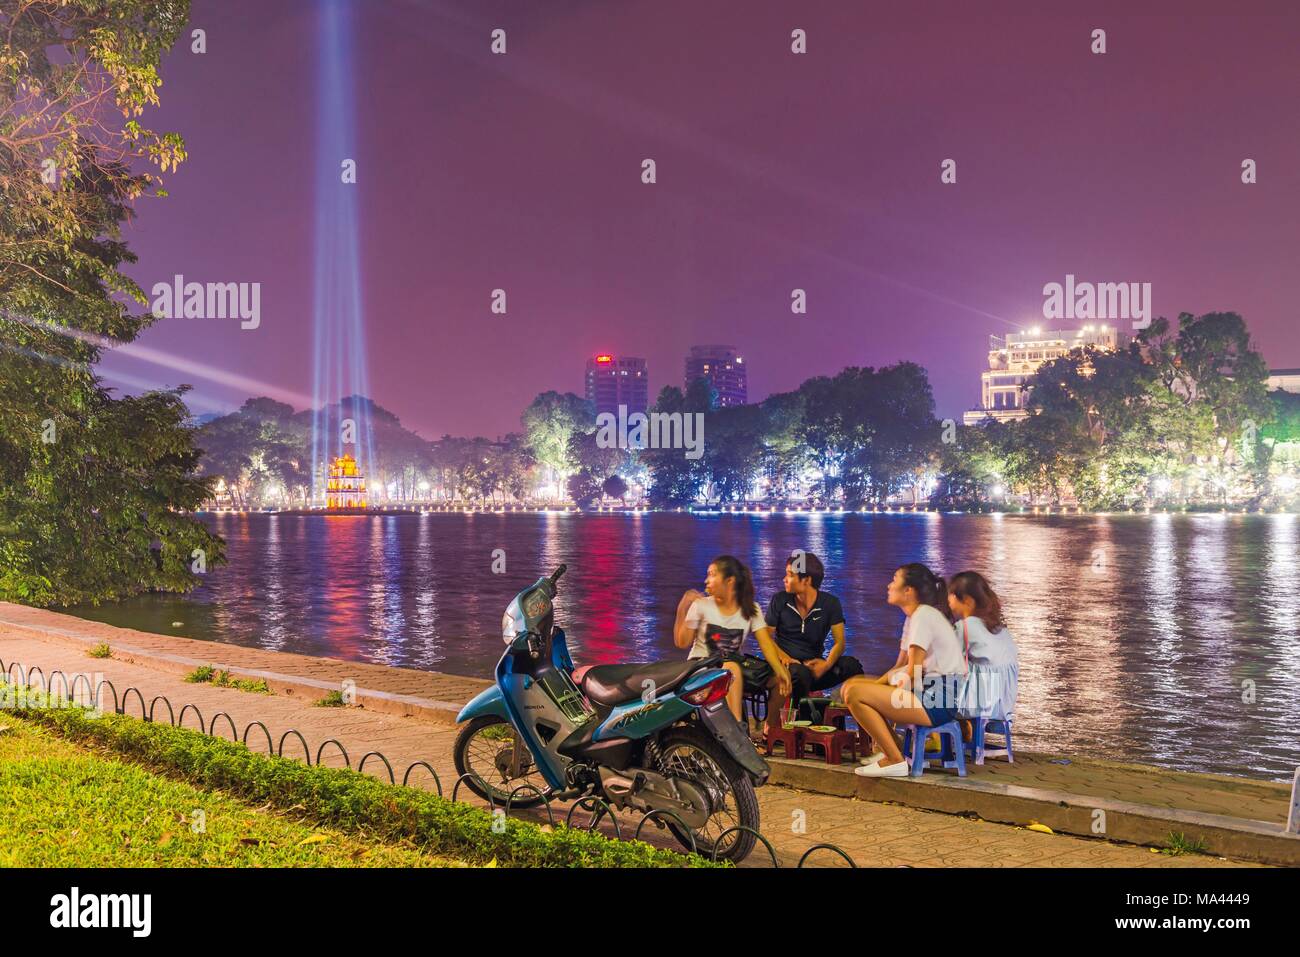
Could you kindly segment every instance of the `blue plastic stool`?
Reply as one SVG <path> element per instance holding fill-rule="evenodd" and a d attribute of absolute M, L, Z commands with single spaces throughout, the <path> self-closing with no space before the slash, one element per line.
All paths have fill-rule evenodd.
<path fill-rule="evenodd" d="M 976 765 L 983 765 L 985 757 L 1006 757 L 1009 764 L 1014 762 L 1014 754 L 1012 742 L 1012 716 L 1005 720 L 977 718 L 972 720 L 973 728 L 972 740 L 965 743 L 965 749 L 970 752 Z M 1002 735 L 1004 739 L 1004 745 L 999 748 L 989 748 L 985 734 L 990 733 Z"/>
<path fill-rule="evenodd" d="M 910 767 L 910 776 L 917 777 L 922 775 L 928 760 L 940 760 L 943 768 L 956 768 L 960 776 L 966 776 L 965 750 L 963 746 L 961 727 L 956 720 L 941 725 L 930 727 L 911 725 L 899 725 L 904 732 L 903 754 Z M 930 734 L 939 734 L 941 742 L 941 750 L 931 758 L 926 758 L 925 741 Z"/>

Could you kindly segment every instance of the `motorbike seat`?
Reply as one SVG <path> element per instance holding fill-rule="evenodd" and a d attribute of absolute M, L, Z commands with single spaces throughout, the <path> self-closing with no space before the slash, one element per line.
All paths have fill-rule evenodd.
<path fill-rule="evenodd" d="M 691 675 L 707 667 L 717 666 L 720 658 L 708 658 L 642 663 L 591 666 L 583 670 L 580 680 L 581 689 L 592 702 L 607 706 L 611 706 L 640 698 L 644 691 L 643 681 L 653 681 L 656 695 L 672 691 Z"/>

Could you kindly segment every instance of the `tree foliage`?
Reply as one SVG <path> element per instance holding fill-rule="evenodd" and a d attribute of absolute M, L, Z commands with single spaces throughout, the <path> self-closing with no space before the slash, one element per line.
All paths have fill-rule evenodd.
<path fill-rule="evenodd" d="M 0 523 L 0 598 L 45 605 L 119 598 L 153 589 L 183 591 L 194 586 L 196 561 L 209 568 L 222 559 L 222 543 L 183 511 L 197 507 L 210 492 L 196 473 L 198 457 L 180 389 L 124 398 L 114 397 L 92 370 L 103 348 L 134 339 L 153 319 L 132 309 L 146 302 L 143 292 L 120 270 L 136 260 L 120 236 L 137 198 L 162 194 L 160 176 L 185 158 L 179 136 L 147 130 L 139 121 L 147 107 L 158 104 L 159 62 L 187 20 L 188 3 L 177 0 L 119 0 L 115 2 L 24 0 L 0 5 L 0 311 Z"/>
<path fill-rule="evenodd" d="M 1239 500 L 1257 503 L 1268 490 L 1268 469 L 1277 404 L 1266 391 L 1267 366 L 1253 347 L 1243 319 L 1235 313 L 1214 313 L 1198 316 L 1182 313 L 1176 329 L 1162 316 L 1123 349 L 1107 352 L 1084 348 L 1042 365 L 1028 383 L 1030 415 L 1023 420 L 964 429 L 957 448 L 946 457 L 950 470 L 985 481 L 1003 481 L 1032 500 L 1059 503 L 1070 493 L 1087 509 L 1114 509 L 1169 499 L 1201 504 Z"/>

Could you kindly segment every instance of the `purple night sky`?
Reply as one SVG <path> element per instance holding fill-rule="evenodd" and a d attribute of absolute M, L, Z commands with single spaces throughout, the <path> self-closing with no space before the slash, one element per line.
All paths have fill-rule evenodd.
<path fill-rule="evenodd" d="M 1155 3 L 1091 3 L 1089 13 L 1044 12 L 1041 3 L 642 0 L 546 2 L 356 0 L 354 25 L 358 186 L 360 245 L 372 396 L 423 435 L 507 433 L 540 390 L 582 391 L 585 357 L 601 350 L 647 357 L 652 395 L 680 380 L 690 344 L 734 342 L 747 358 L 751 401 L 845 366 L 913 360 L 929 369 L 941 418 L 975 405 L 989 335 L 1040 323 L 1045 282 L 1152 282 L 1155 314 L 1238 310 L 1272 368 L 1300 366 L 1296 327 L 1300 214 L 1300 12 L 1293 4 Z M 226 411 L 258 392 L 303 405 L 311 393 L 316 164 L 343 160 L 316 155 L 318 4 L 309 0 L 195 0 L 191 26 L 207 30 L 207 54 L 193 55 L 185 38 L 164 63 L 163 107 L 144 119 L 185 136 L 191 157 L 168 181 L 169 199 L 143 202 L 126 238 L 141 259 L 131 273 L 146 289 L 181 272 L 189 281 L 261 282 L 261 328 L 242 332 L 237 321 L 162 319 L 139 342 L 182 362 L 170 367 L 112 354 L 101 369 L 121 389 L 192 383 L 195 412 Z M 957 185 L 940 184 L 940 162 L 951 156 L 959 164 Z M 809 316 L 791 315 L 790 291 L 807 289 Z M 508 55 L 491 55 L 489 32 L 507 29 Z M 490 314 L 493 288 L 507 289 L 508 316 Z M 1242 159 L 1258 161 L 1258 184 L 1240 183 Z M 792 29 L 807 30 L 808 54 L 790 53 Z M 642 158 L 657 160 L 658 183 L 640 183 Z M 1090 31 L 1106 29 L 1108 53 L 1090 53 Z"/>

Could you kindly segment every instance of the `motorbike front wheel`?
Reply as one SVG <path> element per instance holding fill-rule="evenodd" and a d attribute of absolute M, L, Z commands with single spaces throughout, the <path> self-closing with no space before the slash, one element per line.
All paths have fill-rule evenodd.
<path fill-rule="evenodd" d="M 745 772 L 717 741 L 702 728 L 687 725 L 671 728 L 659 739 L 659 771 L 666 775 L 686 778 L 704 790 L 708 798 L 711 812 L 704 825 L 692 832 L 697 852 L 708 858 L 716 854 L 718 860 L 742 861 L 752 850 L 756 841 L 754 834 L 731 828 L 744 827 L 759 831 L 759 806 L 752 782 Z M 691 848 L 691 836 L 672 817 L 664 817 L 665 822 L 676 838 L 684 847 Z"/>
<path fill-rule="evenodd" d="M 525 785 L 532 785 L 544 794 L 549 794 L 549 788 L 529 750 L 511 724 L 498 716 L 484 715 L 473 719 L 461 728 L 454 745 L 454 762 L 458 776 L 471 775 L 464 779 L 464 785 L 479 796 L 502 808 L 509 802 L 511 808 L 528 808 L 543 802 L 537 791 L 525 789 L 510 800 L 510 793 Z"/>

